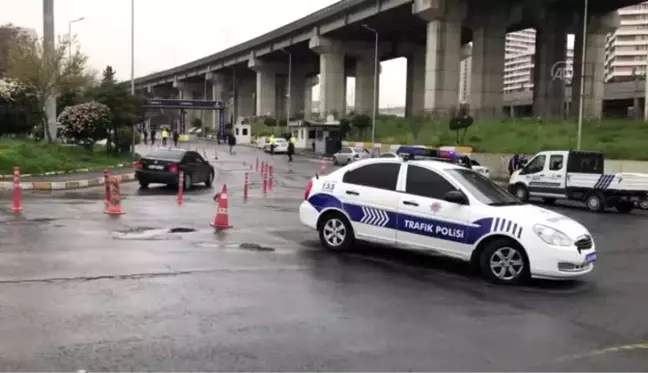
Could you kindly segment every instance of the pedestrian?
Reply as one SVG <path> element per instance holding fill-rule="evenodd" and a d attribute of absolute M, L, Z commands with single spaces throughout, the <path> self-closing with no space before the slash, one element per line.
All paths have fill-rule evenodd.
<path fill-rule="evenodd" d="M 517 170 L 520 168 L 520 155 L 516 153 L 513 156 L 509 161 L 508 166 L 509 175 L 511 175 Z"/>
<path fill-rule="evenodd" d="M 163 128 L 162 131 L 161 135 L 162 137 L 162 145 L 165 146 L 167 145 L 167 141 L 169 134 L 168 130 L 165 128 Z"/>
<path fill-rule="evenodd" d="M 292 157 L 295 151 L 296 137 L 293 135 L 292 135 L 289 140 L 287 152 L 289 160 L 289 163 L 292 164 L 293 159 Z"/>
<path fill-rule="evenodd" d="M 153 128 L 152 130 L 151 128 L 150 139 L 150 143 L 152 147 L 155 143 L 156 137 L 155 139 L 156 134 L 156 130 Z"/>
<path fill-rule="evenodd" d="M 231 131 L 228 135 L 229 153 L 231 155 L 235 154 L 234 153 L 234 147 L 236 144 L 236 138 L 235 136 Z"/>
<path fill-rule="evenodd" d="M 271 155 L 274 155 L 274 151 L 276 142 L 274 134 L 271 134 L 270 138 L 269 136 L 270 151 Z"/>
<path fill-rule="evenodd" d="M 176 147 L 177 149 L 178 145 L 179 137 L 180 135 L 177 129 L 176 128 L 173 132 L 173 139 L 174 147 Z"/>
<path fill-rule="evenodd" d="M 144 139 L 144 144 L 147 145 L 148 143 L 148 132 L 145 127 L 142 132 Z"/>

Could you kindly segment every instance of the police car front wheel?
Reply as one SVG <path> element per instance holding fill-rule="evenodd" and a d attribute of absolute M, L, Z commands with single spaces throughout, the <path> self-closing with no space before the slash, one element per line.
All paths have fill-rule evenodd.
<path fill-rule="evenodd" d="M 319 225 L 319 235 L 321 243 L 326 249 L 340 251 L 348 250 L 354 239 L 352 228 L 346 217 L 339 213 L 331 212 L 322 217 L 322 219 Z"/>
<path fill-rule="evenodd" d="M 489 243 L 482 253 L 480 260 L 480 265 L 483 275 L 489 280 L 496 283 L 507 284 L 521 284 L 528 280 L 529 276 L 529 265 L 528 260 L 524 251 L 517 243 L 507 239 L 499 239 Z"/>

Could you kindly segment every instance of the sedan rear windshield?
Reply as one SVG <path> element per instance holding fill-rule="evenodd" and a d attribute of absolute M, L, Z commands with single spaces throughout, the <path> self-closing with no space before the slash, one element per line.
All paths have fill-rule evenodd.
<path fill-rule="evenodd" d="M 143 158 L 156 159 L 174 161 L 180 161 L 185 154 L 185 150 L 173 149 L 164 149 L 154 149 Z"/>

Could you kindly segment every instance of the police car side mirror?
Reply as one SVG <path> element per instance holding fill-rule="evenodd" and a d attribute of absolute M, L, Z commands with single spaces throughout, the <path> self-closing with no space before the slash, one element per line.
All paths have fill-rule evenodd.
<path fill-rule="evenodd" d="M 463 205 L 468 205 L 469 203 L 467 198 L 462 192 L 457 190 L 447 192 L 444 196 L 443 199 L 448 202 Z"/>

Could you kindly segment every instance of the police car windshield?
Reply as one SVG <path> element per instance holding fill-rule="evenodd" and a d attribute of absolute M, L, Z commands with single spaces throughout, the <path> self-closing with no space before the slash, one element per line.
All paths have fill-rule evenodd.
<path fill-rule="evenodd" d="M 519 205 L 524 203 L 521 202 L 505 190 L 493 182 L 488 178 L 474 171 L 466 169 L 453 169 L 447 171 L 451 175 L 469 191 L 476 199 L 485 204 L 492 206 L 498 206 Z"/>

